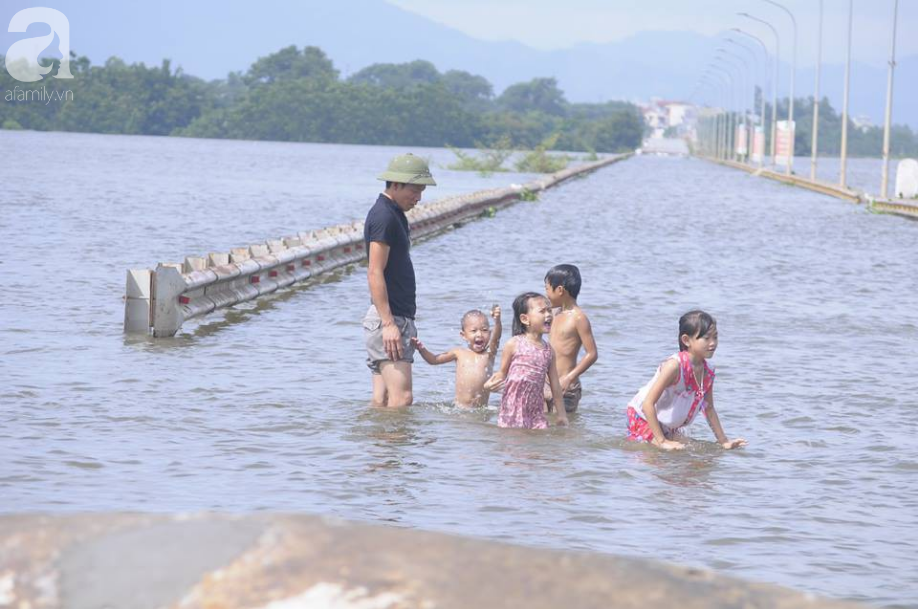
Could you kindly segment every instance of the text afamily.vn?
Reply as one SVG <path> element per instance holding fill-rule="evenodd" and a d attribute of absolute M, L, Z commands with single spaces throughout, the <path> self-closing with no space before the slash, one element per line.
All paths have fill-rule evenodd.
<path fill-rule="evenodd" d="M 34 89 L 28 89 L 17 86 L 12 89 L 5 91 L 4 98 L 5 102 L 42 102 L 46 105 L 54 101 L 74 101 L 74 95 L 72 90 L 68 90 L 60 91 L 56 90 L 48 91 L 46 87 Z"/>

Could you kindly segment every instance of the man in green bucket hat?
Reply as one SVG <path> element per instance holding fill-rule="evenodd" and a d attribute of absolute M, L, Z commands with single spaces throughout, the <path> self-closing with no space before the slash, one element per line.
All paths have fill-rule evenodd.
<path fill-rule="evenodd" d="M 410 255 L 410 228 L 406 213 L 417 205 L 426 186 L 436 186 L 427 162 L 419 157 L 409 153 L 393 157 L 386 171 L 377 177 L 387 185 L 367 215 L 364 232 L 368 262 L 367 272 L 371 303 L 363 322 L 367 353 L 367 364 L 372 373 L 374 406 L 397 407 L 410 405 L 413 401 L 412 384 L 412 369 L 414 350 L 411 339 L 418 337 L 414 320 L 416 311 L 416 287 L 414 270 Z"/>

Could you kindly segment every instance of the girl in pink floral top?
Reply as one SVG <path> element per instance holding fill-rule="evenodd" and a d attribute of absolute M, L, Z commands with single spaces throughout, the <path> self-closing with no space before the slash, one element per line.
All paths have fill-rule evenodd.
<path fill-rule="evenodd" d="M 546 373 L 549 377 L 558 425 L 566 425 L 568 421 L 562 401 L 562 394 L 552 348 L 541 338 L 550 330 L 552 318 L 551 305 L 543 295 L 533 292 L 527 292 L 517 297 L 513 304 L 513 336 L 503 348 L 501 363 L 501 369 L 490 378 L 484 386 L 489 390 L 495 390 L 504 384 L 498 420 L 498 426 L 534 429 L 544 429 L 549 426 L 544 411 L 543 387 Z"/>
<path fill-rule="evenodd" d="M 713 394 L 714 371 L 707 361 L 715 352 L 718 342 L 716 321 L 707 312 L 697 310 L 686 313 L 679 320 L 679 352 L 663 362 L 651 380 L 632 398 L 627 407 L 629 440 L 649 442 L 666 450 L 683 450 L 682 430 L 693 422 L 696 415 L 700 412 L 704 414 L 718 442 L 725 450 L 745 446 L 747 442 L 741 438 L 730 440 L 725 435 L 714 407 Z"/>

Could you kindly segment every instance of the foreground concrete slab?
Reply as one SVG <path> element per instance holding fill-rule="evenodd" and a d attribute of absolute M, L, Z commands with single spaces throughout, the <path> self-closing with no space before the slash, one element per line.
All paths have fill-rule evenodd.
<path fill-rule="evenodd" d="M 321 517 L 281 515 L 191 515 L 95 514 L 53 516 L 31 515 L 0 517 L 0 606 L 21 609 L 311 609 L 505 608 L 556 609 L 560 607 L 619 609 L 672 606 L 688 609 L 748 608 L 817 609 L 855 607 L 851 604 L 821 599 L 769 585 L 752 584 L 702 571 L 604 555 L 535 549 L 425 532 L 351 523 Z"/>

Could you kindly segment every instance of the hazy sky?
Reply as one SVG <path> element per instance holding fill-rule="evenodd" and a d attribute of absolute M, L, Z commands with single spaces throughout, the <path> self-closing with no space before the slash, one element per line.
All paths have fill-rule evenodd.
<path fill-rule="evenodd" d="M 411 0 L 387 0 L 392 4 L 433 19 L 477 38 L 489 40 L 515 40 L 537 48 L 554 49 L 571 46 L 579 42 L 606 42 L 619 40 L 639 31 L 652 30 L 689 30 L 711 35 L 733 27 L 747 29 L 770 44 L 772 36 L 766 27 L 735 14 L 744 11 L 771 22 L 782 36 L 782 56 L 789 58 L 792 38 L 790 20 L 783 11 L 760 0 Z M 886 65 L 890 50 L 893 0 L 854 0 L 852 59 L 868 64 Z M 847 32 L 848 0 L 824 0 L 824 31 L 823 60 L 832 63 L 844 63 Z M 798 66 L 815 64 L 819 0 L 778 0 L 796 16 L 799 31 L 798 50 Z M 918 0 L 899 0 L 897 57 L 918 53 Z"/>

